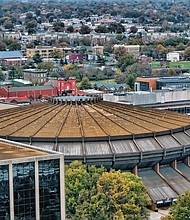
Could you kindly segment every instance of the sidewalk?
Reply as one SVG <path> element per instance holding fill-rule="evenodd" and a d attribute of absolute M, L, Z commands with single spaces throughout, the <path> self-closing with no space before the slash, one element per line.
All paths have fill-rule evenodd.
<path fill-rule="evenodd" d="M 161 217 L 167 215 L 168 215 L 169 211 L 169 209 L 165 210 L 159 209 L 158 212 L 151 211 L 150 213 L 150 217 L 149 220 L 160 220 Z"/>

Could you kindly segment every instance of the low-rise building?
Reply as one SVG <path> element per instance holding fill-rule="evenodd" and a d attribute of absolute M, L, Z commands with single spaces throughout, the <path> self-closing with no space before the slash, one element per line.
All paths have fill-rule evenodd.
<path fill-rule="evenodd" d="M 21 65 L 26 63 L 27 59 L 23 57 L 22 53 L 20 52 L 22 51 L 0 51 L 0 65 Z"/>
<path fill-rule="evenodd" d="M 29 69 L 25 69 L 24 71 L 23 69 L 23 74 L 24 80 L 26 80 L 32 82 L 36 84 L 42 84 L 46 82 L 47 81 L 47 77 L 48 73 L 47 70 L 30 69 Z"/>
<path fill-rule="evenodd" d="M 177 52 L 169 52 L 171 53 L 167 53 L 166 57 L 167 61 L 176 62 L 178 62 L 180 59 L 180 54 Z"/>
<path fill-rule="evenodd" d="M 140 45 L 114 45 L 113 49 L 114 47 L 114 52 L 119 48 L 123 48 L 127 51 L 125 52 L 136 57 L 138 57 L 140 54 Z"/>
<path fill-rule="evenodd" d="M 14 97 L 12 98 L 19 97 L 27 97 L 31 99 L 38 99 L 42 97 L 47 98 L 51 96 L 57 96 L 57 87 L 54 87 L 50 85 L 48 86 L 31 86 L 17 87 L 13 87 L 7 88 L 9 87 L 4 87 L 0 89 L 0 97 L 5 97 L 9 98 Z"/>
<path fill-rule="evenodd" d="M 0 139 L 0 219 L 10 219 L 8 220 L 25 219 L 36 220 L 45 219 L 54 220 L 52 219 L 65 220 L 65 203 L 64 180 L 64 158 L 62 154 L 49 150 L 44 149 L 41 144 L 41 148 L 2 139 Z"/>
<path fill-rule="evenodd" d="M 26 57 L 28 58 L 32 58 L 35 54 L 39 54 L 41 57 L 42 58 L 50 58 L 54 57 L 52 55 L 52 53 L 57 51 L 58 52 L 62 55 L 63 58 L 64 56 L 64 48 L 60 48 L 48 46 L 38 46 L 35 48 L 27 48 L 26 51 Z"/>

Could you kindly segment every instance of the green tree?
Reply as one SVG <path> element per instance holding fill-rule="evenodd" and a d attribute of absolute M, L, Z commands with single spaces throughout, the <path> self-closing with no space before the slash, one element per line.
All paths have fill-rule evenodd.
<path fill-rule="evenodd" d="M 184 195 L 180 195 L 178 199 L 175 203 L 172 204 L 169 215 L 161 219 L 164 220 L 182 220 L 189 219 L 190 215 L 190 191 L 186 191 Z"/>
<path fill-rule="evenodd" d="M 187 59 L 189 62 L 190 58 L 190 46 L 186 48 L 184 53 L 184 57 L 186 61 Z"/>
<path fill-rule="evenodd" d="M 129 74 L 129 76 L 127 78 L 126 82 L 129 87 L 129 88 L 133 90 L 134 88 L 135 80 L 135 76 L 133 74 Z"/>
<path fill-rule="evenodd" d="M 9 79 L 16 79 L 24 77 L 23 76 L 22 72 L 23 72 L 22 68 L 19 66 L 15 66 L 17 65 L 13 66 L 10 66 L 9 69 Z"/>
<path fill-rule="evenodd" d="M 66 199 L 66 213 L 68 218 L 70 218 L 74 219 L 76 216 L 77 209 L 80 203 L 80 197 L 84 197 L 85 194 L 89 192 L 94 188 L 99 177 L 104 171 L 104 168 L 96 168 L 95 166 L 91 166 L 87 168 L 85 164 L 84 166 L 81 162 L 75 161 L 70 164 L 65 166 L 65 179 Z"/>
<path fill-rule="evenodd" d="M 98 179 L 96 185 L 97 189 L 95 188 L 86 192 L 81 194 L 80 201 L 80 205 L 78 206 L 77 213 L 78 219 L 87 220 L 133 220 L 148 219 L 148 211 L 146 207 L 148 204 L 148 199 L 146 191 L 142 184 L 141 179 L 134 175 L 128 172 L 123 172 L 113 170 L 109 172 L 104 172 Z"/>
<path fill-rule="evenodd" d="M 136 62 L 135 58 L 131 55 L 127 53 L 125 54 L 124 55 L 119 57 L 117 65 L 118 69 L 119 67 L 121 71 L 124 72 L 128 66 L 129 66 L 135 63 Z"/>
<path fill-rule="evenodd" d="M 51 53 L 51 57 L 57 59 L 63 58 L 63 54 L 60 50 L 56 50 Z"/>
<path fill-rule="evenodd" d="M 54 63 L 50 62 L 40 62 L 37 67 L 39 69 L 43 70 L 47 70 L 49 74 L 53 69 L 54 67 Z"/>
<path fill-rule="evenodd" d="M 6 44 L 4 42 L 0 41 L 0 51 L 5 51 L 6 49 Z"/>
<path fill-rule="evenodd" d="M 80 28 L 79 33 L 82 34 L 88 34 L 92 31 L 91 30 L 87 25 L 82 25 Z"/>
<path fill-rule="evenodd" d="M 6 78 L 5 77 L 1 69 L 0 70 L 0 81 L 2 81 Z"/>
<path fill-rule="evenodd" d="M 95 32 L 100 33 L 108 33 L 109 32 L 108 28 L 104 25 L 100 25 L 96 27 Z"/>
<path fill-rule="evenodd" d="M 38 63 L 42 62 L 42 59 L 39 53 L 36 53 L 33 57 L 34 62 L 38 64 Z"/>
<path fill-rule="evenodd" d="M 74 31 L 74 29 L 72 25 L 71 25 L 67 27 L 67 31 L 71 33 L 75 32 Z"/>
<path fill-rule="evenodd" d="M 60 32 L 64 31 L 64 27 L 65 27 L 64 23 L 60 21 L 53 23 L 53 27 L 56 32 Z"/>
<path fill-rule="evenodd" d="M 89 78 L 88 77 L 84 77 L 81 82 L 80 87 L 80 89 L 87 89 L 91 88 L 91 83 L 90 85 Z"/>

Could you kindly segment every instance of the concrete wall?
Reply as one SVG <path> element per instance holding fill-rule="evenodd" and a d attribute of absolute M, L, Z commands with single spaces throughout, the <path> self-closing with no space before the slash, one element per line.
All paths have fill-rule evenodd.
<path fill-rule="evenodd" d="M 112 94 L 105 94 L 103 95 L 103 99 L 104 101 L 119 102 L 123 102 L 130 103 L 134 105 L 146 104 L 161 103 L 176 101 L 181 101 L 190 100 L 190 90 L 187 90 L 183 91 L 164 91 L 148 93 L 134 93 L 128 94 L 125 96 L 115 96 Z"/>

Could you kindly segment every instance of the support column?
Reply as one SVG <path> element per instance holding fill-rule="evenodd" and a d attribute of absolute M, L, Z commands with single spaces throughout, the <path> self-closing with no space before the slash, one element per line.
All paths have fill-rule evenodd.
<path fill-rule="evenodd" d="M 158 173 L 160 173 L 160 166 L 158 162 L 154 167 L 154 170 Z"/>
<path fill-rule="evenodd" d="M 177 160 L 174 160 L 171 165 L 173 169 L 175 169 L 176 171 L 177 167 Z"/>
<path fill-rule="evenodd" d="M 9 192 L 10 196 L 9 194 L 10 200 L 10 220 L 14 220 L 14 198 L 13 183 L 13 172 L 12 163 L 9 163 Z"/>
<path fill-rule="evenodd" d="M 61 220 L 65 220 L 66 216 L 65 215 L 65 183 L 64 168 L 64 155 L 60 155 L 60 198 L 61 214 Z"/>
<path fill-rule="evenodd" d="M 38 161 L 39 160 L 35 159 L 35 201 L 36 205 L 35 203 L 36 207 L 36 220 L 40 220 L 40 212 L 39 197 L 39 172 L 38 165 Z"/>
<path fill-rule="evenodd" d="M 136 164 L 135 166 L 132 170 L 133 174 L 137 176 L 138 176 L 138 166 Z"/>
<path fill-rule="evenodd" d="M 190 166 L 189 160 L 189 156 L 188 156 L 182 161 L 188 166 Z"/>

